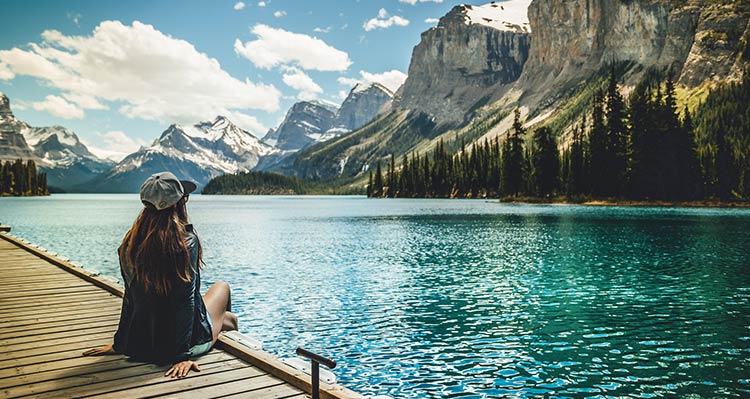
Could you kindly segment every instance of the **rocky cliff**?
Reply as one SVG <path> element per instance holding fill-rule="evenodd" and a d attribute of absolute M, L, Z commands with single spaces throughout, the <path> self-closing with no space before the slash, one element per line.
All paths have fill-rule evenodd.
<path fill-rule="evenodd" d="M 377 83 L 370 84 L 357 84 L 349 93 L 338 110 L 333 124 L 333 128 L 343 132 L 348 132 L 359 128 L 374 119 L 382 109 L 388 105 L 392 100 L 394 94 L 388 89 L 382 85 Z"/>
<path fill-rule="evenodd" d="M 482 6 L 460 5 L 455 7 L 439 21 L 438 25 L 424 32 L 418 45 L 414 48 L 406 81 L 397 93 L 395 105 L 399 108 L 429 114 L 439 122 L 458 124 L 465 121 L 474 110 L 500 97 L 511 83 L 517 80 L 529 55 L 531 35 L 526 15 L 527 0 L 513 0 L 487 4 Z"/>
<path fill-rule="evenodd" d="M 705 81 L 739 74 L 741 67 L 737 61 L 742 34 L 748 29 L 749 2 L 726 0 L 709 2 L 698 0 L 588 0 L 571 1 L 557 0 L 534 0 L 528 10 L 534 44 L 531 48 L 528 61 L 516 86 L 527 94 L 525 102 L 533 107 L 542 100 L 547 101 L 582 81 L 612 62 L 627 63 L 631 65 L 625 76 L 630 83 L 636 83 L 648 69 L 670 70 L 678 77 L 680 84 L 689 89 L 700 85 Z"/>
<path fill-rule="evenodd" d="M 441 137 L 447 141 L 465 140 L 466 144 L 503 135 L 510 127 L 514 108 L 519 107 L 528 124 L 551 123 L 560 134 L 582 113 L 608 64 L 614 63 L 621 67 L 623 88 L 639 82 L 650 70 L 664 73 L 670 70 L 677 77 L 679 91 L 687 96 L 698 96 L 715 82 L 736 77 L 750 58 L 750 1 L 739 0 L 508 0 L 477 6 L 462 5 L 453 8 L 436 26 L 424 32 L 413 52 L 407 80 L 396 94 L 392 112 L 349 134 L 301 151 L 288 173 L 320 179 L 343 178 L 362 184 L 368 168 L 394 154 L 398 161 L 404 153 L 427 152 Z"/>

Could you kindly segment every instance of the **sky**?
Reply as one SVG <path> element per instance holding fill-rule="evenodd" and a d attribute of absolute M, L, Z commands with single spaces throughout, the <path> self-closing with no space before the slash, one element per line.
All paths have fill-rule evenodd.
<path fill-rule="evenodd" d="M 459 2 L 447 0 L 276 0 L 256 1 L 194 0 L 172 1 L 29 1 L 4 2 L 0 26 L 0 91 L 9 96 L 15 116 L 33 126 L 61 125 L 73 130 L 95 154 L 117 160 L 151 143 L 172 123 L 192 124 L 222 115 L 259 137 L 280 123 L 289 107 L 297 101 L 317 99 L 339 104 L 356 82 L 379 82 L 394 90 L 405 80 L 411 54 L 422 33 Z"/>

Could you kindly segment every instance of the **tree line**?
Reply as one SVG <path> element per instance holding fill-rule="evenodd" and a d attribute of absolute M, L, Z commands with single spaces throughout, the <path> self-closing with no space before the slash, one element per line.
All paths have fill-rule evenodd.
<path fill-rule="evenodd" d="M 47 177 L 46 173 L 38 173 L 34 160 L 29 160 L 25 162 L 21 159 L 13 161 L 0 161 L 0 195 L 7 196 L 31 196 L 48 195 Z"/>
<path fill-rule="evenodd" d="M 516 109 L 512 128 L 502 137 L 475 143 L 469 147 L 461 143 L 457 154 L 447 151 L 441 139 L 429 154 L 404 154 L 398 169 L 393 154 L 385 167 L 378 161 L 369 174 L 367 195 L 371 197 L 542 197 L 563 196 L 574 199 L 603 198 L 642 200 L 686 201 L 704 199 L 741 200 L 750 198 L 750 78 L 746 72 L 741 82 L 726 84 L 710 92 L 706 100 L 697 107 L 695 119 L 686 106 L 679 108 L 674 82 L 670 74 L 666 79 L 649 78 L 634 88 L 627 101 L 618 88 L 615 71 L 612 67 L 607 84 L 596 92 L 588 109 L 574 126 L 564 147 L 558 143 L 556 132 L 545 126 L 536 128 L 529 137 L 520 119 L 520 112 Z"/>
<path fill-rule="evenodd" d="M 213 178 L 207 184 L 202 191 L 203 194 L 232 194 L 255 195 L 280 195 L 307 194 L 310 190 L 308 184 L 296 178 L 275 173 L 250 171 L 251 172 L 241 172 L 234 174 L 227 174 Z"/>

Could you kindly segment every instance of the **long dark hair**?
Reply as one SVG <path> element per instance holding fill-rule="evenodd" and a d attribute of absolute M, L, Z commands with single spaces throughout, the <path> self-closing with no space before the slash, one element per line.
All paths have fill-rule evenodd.
<path fill-rule="evenodd" d="M 135 280 L 147 290 L 153 289 L 157 295 L 167 296 L 176 280 L 191 282 L 192 274 L 198 271 L 191 271 L 191 262 L 186 240 L 188 232 L 186 227 L 188 223 L 184 197 L 175 205 L 163 210 L 158 210 L 149 204 L 145 206 L 123 239 L 120 249 L 120 260 L 122 265 L 131 269 Z M 201 265 L 202 251 L 198 242 L 199 248 L 197 265 Z"/>

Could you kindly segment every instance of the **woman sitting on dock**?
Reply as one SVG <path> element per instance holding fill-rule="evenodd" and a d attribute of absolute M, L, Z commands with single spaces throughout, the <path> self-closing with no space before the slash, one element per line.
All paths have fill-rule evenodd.
<path fill-rule="evenodd" d="M 186 206 L 190 193 L 197 187 L 193 182 L 179 180 L 170 172 L 161 172 L 151 176 L 141 185 L 140 198 L 145 206 L 126 235 L 118 251 L 125 291 L 119 325 L 112 344 L 88 350 L 82 355 L 124 354 L 134 359 L 160 364 L 170 363 L 174 364 L 165 374 L 170 377 L 185 377 L 190 370 L 200 371 L 199 365 L 190 359 L 208 352 L 218 338 L 220 331 L 237 330 L 237 318 L 231 311 L 230 285 L 221 281 L 213 284 L 202 298 L 200 294 L 200 268 L 202 264 L 202 248 L 199 240 L 188 220 Z"/>

